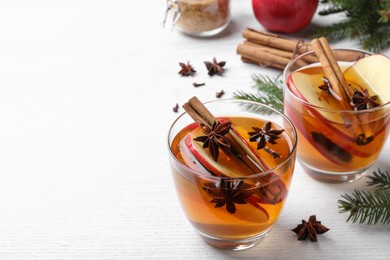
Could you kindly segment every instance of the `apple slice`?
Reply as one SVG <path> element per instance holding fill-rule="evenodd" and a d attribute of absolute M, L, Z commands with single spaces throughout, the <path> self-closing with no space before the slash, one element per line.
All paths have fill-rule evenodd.
<path fill-rule="evenodd" d="M 325 113 L 327 114 L 321 113 L 317 108 L 307 107 L 307 109 L 313 116 L 318 119 L 316 122 L 317 126 L 311 129 L 322 129 L 328 136 L 332 136 L 334 142 L 341 146 L 344 149 L 354 155 L 361 157 L 369 157 L 371 154 L 360 149 L 358 149 L 348 144 L 348 142 L 355 143 L 356 136 L 354 135 L 353 130 L 349 131 L 348 128 L 343 128 L 343 131 L 334 126 L 334 122 L 339 122 L 342 126 L 344 122 L 339 114 Z M 329 102 L 322 101 L 318 101 L 321 90 L 317 87 L 323 83 L 317 83 L 323 78 L 320 76 L 315 76 L 297 71 L 293 73 L 288 77 L 287 84 L 292 93 L 299 98 L 315 106 L 322 107 L 320 108 L 334 109 L 333 104 L 342 110 L 339 103 L 335 98 L 331 97 L 328 98 Z M 294 120 L 295 124 L 301 131 L 301 133 L 306 132 L 305 128 L 302 124 L 302 120 Z M 295 113 L 291 111 L 286 114 L 291 117 L 296 117 L 291 114 Z M 314 67 L 310 69 L 321 69 L 318 67 Z M 309 100 L 316 103 L 314 104 L 309 102 Z M 308 123 L 308 119 L 303 122 Z M 309 136 L 309 141 L 313 140 Z M 312 141 L 311 143 L 316 147 L 316 146 Z M 351 135 L 347 133 L 351 131 Z M 333 161 L 335 160 L 331 159 L 329 160 Z M 298 86 L 300 86 L 298 90 Z"/>
<path fill-rule="evenodd" d="M 326 147 L 320 143 L 314 140 L 315 135 L 313 136 L 313 134 L 308 132 L 303 125 L 304 123 L 297 119 L 293 111 L 288 111 L 288 107 L 286 105 L 286 115 L 290 117 L 293 122 L 300 122 L 295 124 L 296 127 L 304 138 L 323 156 L 331 162 L 337 164 L 345 165 L 345 162 L 340 161 L 338 157 L 339 156 L 334 156 L 334 151 L 333 151 L 328 147 Z"/>
<path fill-rule="evenodd" d="M 387 57 L 381 54 L 375 54 L 361 59 L 345 70 L 343 74 L 346 80 L 354 86 L 359 86 L 363 89 L 367 89 L 371 96 L 378 95 L 381 104 L 384 104 L 390 102 L 390 58 Z"/>
<path fill-rule="evenodd" d="M 214 175 L 221 176 L 226 176 L 235 178 L 243 177 L 242 173 L 234 171 L 231 166 L 223 165 L 221 161 L 217 163 L 211 157 L 201 145 L 194 141 L 190 134 L 185 138 L 185 142 L 189 150 L 193 155 L 205 169 L 209 172 Z M 287 197 L 287 189 L 284 184 L 282 180 L 275 174 L 272 173 L 268 176 L 264 176 L 263 178 L 267 184 L 258 189 L 259 195 L 261 192 L 261 197 L 253 195 L 247 201 L 257 207 L 262 207 L 258 205 L 258 203 L 269 204 L 275 204 L 280 202 Z M 196 165 L 199 170 L 199 165 L 196 163 L 190 165 Z M 238 160 L 231 160 L 234 161 Z"/>
<path fill-rule="evenodd" d="M 253 169 L 242 161 L 240 157 L 236 157 L 231 153 L 229 158 L 220 156 L 217 163 L 212 159 L 208 151 L 202 147 L 202 144 L 194 140 L 194 137 L 202 134 L 197 128 L 185 137 L 185 144 L 189 151 L 198 162 L 211 174 L 219 176 L 226 176 L 234 178 L 245 177 L 243 176 L 254 174 Z M 288 191 L 284 183 L 277 174 L 271 172 L 261 177 L 260 180 L 263 186 L 258 189 L 260 197 L 256 198 L 257 203 L 274 204 L 281 202 L 286 198 Z M 233 129 L 228 134 L 235 150 L 242 154 L 249 156 L 252 160 L 256 160 L 256 162 L 267 170 L 271 168 L 266 164 L 264 160 L 258 161 L 258 156 L 239 133 Z M 188 165 L 197 165 L 197 163 L 193 162 Z M 236 169 L 243 169 L 239 173 Z M 241 144 L 236 144 L 241 142 Z"/>
<path fill-rule="evenodd" d="M 344 110 L 342 103 L 338 101 L 338 100 L 319 88 L 319 86 L 323 85 L 323 72 L 321 67 L 309 67 L 302 71 L 296 71 L 291 74 L 288 79 L 288 84 L 289 88 L 296 96 L 314 106 L 326 109 L 339 110 Z M 313 109 L 310 111 L 315 112 L 316 115 L 321 114 L 324 119 L 333 122 L 344 124 L 343 118 L 339 114 L 333 113 L 324 113 L 320 110 Z"/>
<path fill-rule="evenodd" d="M 258 202 L 260 203 L 273 204 L 278 203 L 282 201 L 287 197 L 288 191 L 287 187 L 277 174 L 271 172 L 263 176 L 260 179 L 263 186 L 259 188 L 261 195 Z M 241 151 L 242 154 L 246 154 L 253 161 L 260 165 L 263 170 L 266 171 L 270 170 L 271 168 L 267 163 L 255 150 L 247 141 L 236 129 L 232 127 L 229 134 L 237 143 L 241 143 L 240 146 L 244 148 L 244 151 Z M 229 119 L 224 118 L 220 118 L 220 122 L 225 122 Z"/>
<path fill-rule="evenodd" d="M 210 171 L 206 168 L 204 166 L 197 158 L 198 157 L 199 159 L 199 156 L 194 155 L 194 154 L 189 148 L 188 139 L 187 137 L 183 139 L 182 139 L 179 145 L 180 154 L 181 158 L 185 163 L 188 166 L 192 169 L 199 172 L 205 173 L 216 176 L 217 174 L 213 173 L 215 172 Z"/>
<path fill-rule="evenodd" d="M 324 121 L 316 120 L 315 125 L 307 119 L 303 118 L 298 118 L 295 111 L 290 111 L 289 106 L 285 106 L 285 111 L 286 115 L 290 117 L 301 134 L 316 150 L 331 162 L 334 163 L 344 165 L 350 160 L 348 154 L 353 155 L 364 158 L 371 156 L 370 152 L 364 150 L 358 149 L 345 140 L 344 137 L 338 134 L 342 131 L 338 129 L 329 124 L 326 124 Z M 332 140 L 323 138 L 323 137 L 331 136 Z M 307 128 L 308 129 L 312 129 L 313 132 L 308 132 Z M 317 133 L 319 129 L 321 129 L 321 133 Z M 354 144 L 354 140 L 349 140 L 353 142 Z"/>
<path fill-rule="evenodd" d="M 245 177 L 243 176 L 251 174 L 246 173 L 234 171 L 234 167 L 238 167 L 246 169 L 243 171 L 251 173 L 251 170 L 243 165 L 237 166 L 237 160 L 227 160 L 221 156 L 216 163 L 212 158 L 209 153 L 206 149 L 202 147 L 202 143 L 195 141 L 193 133 L 189 133 L 185 138 L 184 142 L 188 149 L 192 154 L 197 161 L 213 175 L 218 176 L 226 176 L 234 178 L 241 177 Z"/>
<path fill-rule="evenodd" d="M 298 71 L 293 73 L 288 77 L 287 82 L 288 87 L 292 93 L 300 99 L 314 106 L 326 109 L 342 109 L 340 103 L 334 97 L 328 96 L 323 96 L 324 92 L 317 87 L 323 84 L 322 76 L 318 75 L 315 76 Z M 342 125 L 345 123 L 340 115 L 331 113 L 321 113 L 320 110 L 308 106 L 307 109 L 313 116 L 319 119 L 323 119 L 324 124 L 326 123 L 329 127 L 335 129 L 333 130 L 338 131 L 340 136 L 347 140 L 354 141 L 356 136 L 346 134 L 344 131 L 341 131 L 333 126 L 331 122 L 336 122 Z M 314 67 L 310 69 L 315 69 L 320 70 L 320 67 Z"/>
<path fill-rule="evenodd" d="M 185 144 L 189 151 L 194 157 L 197 160 L 193 160 L 190 164 L 192 168 L 195 166 L 197 170 L 202 170 L 200 171 L 210 173 L 213 175 L 220 176 L 239 177 L 243 176 L 233 170 L 229 166 L 219 163 L 215 162 L 203 147 L 197 141 L 193 140 L 192 134 L 191 133 L 186 136 L 184 140 Z M 268 221 L 269 215 L 267 211 L 259 204 L 261 200 L 255 194 L 245 199 L 246 201 L 258 209 L 262 211 L 265 216 L 265 221 Z M 198 161 L 199 163 L 195 162 Z"/>
<path fill-rule="evenodd" d="M 352 130 L 348 135 L 349 130 L 345 128 L 346 131 L 336 128 L 332 122 L 344 123 L 340 115 L 328 113 L 322 113 L 317 109 L 308 107 L 308 111 L 315 117 L 319 119 L 315 126 L 307 120 L 294 120 L 296 126 L 309 142 L 322 154 L 331 161 L 335 163 L 335 156 L 328 153 L 326 149 L 330 147 L 330 143 L 325 140 L 322 136 L 332 136 L 332 140 L 333 144 L 337 144 L 337 149 L 339 148 L 359 157 L 369 157 L 370 153 L 366 151 L 356 148 L 348 144 L 349 141 L 355 142 L 355 137 Z M 369 56 L 358 61 L 344 71 L 344 75 L 348 83 L 352 84 L 353 86 L 361 91 L 367 89 L 371 95 L 377 95 L 381 98 L 380 103 L 385 103 L 390 102 L 390 93 L 389 89 L 390 83 L 390 59 L 379 54 Z M 322 91 L 318 88 L 322 83 L 322 72 L 320 67 L 305 68 L 305 72 L 297 71 L 291 74 L 287 80 L 287 84 L 290 90 L 299 98 L 315 106 L 327 109 L 343 109 L 338 101 L 334 98 L 327 98 Z M 306 124 L 311 125 L 307 128 L 321 129 L 321 135 L 305 134 Z M 292 111 L 286 111 L 290 117 L 295 117 Z M 344 162 L 349 158 L 346 155 Z"/>
<path fill-rule="evenodd" d="M 342 109 L 341 105 L 340 105 L 335 98 L 328 95 L 318 88 L 323 82 L 322 76 L 318 75 L 315 76 L 298 71 L 293 73 L 288 77 L 287 82 L 288 87 L 293 94 L 300 99 L 314 106 L 327 109 Z M 322 113 L 318 109 L 307 106 L 307 110 L 316 118 L 323 119 L 322 122 L 337 131 L 340 136 L 344 139 L 354 142 L 356 137 L 354 135 L 345 133 L 347 131 L 341 131 L 336 128 L 332 125 L 333 121 L 342 125 L 345 123 L 341 116 L 337 114 L 329 113 Z M 320 70 L 320 67 L 314 67 L 310 69 Z M 331 107 L 334 105 L 336 107 Z"/>

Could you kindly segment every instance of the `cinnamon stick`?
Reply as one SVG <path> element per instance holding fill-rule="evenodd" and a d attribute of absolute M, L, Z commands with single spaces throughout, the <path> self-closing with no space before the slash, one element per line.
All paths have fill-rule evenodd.
<path fill-rule="evenodd" d="M 277 61 L 276 64 L 281 64 L 284 68 L 290 61 L 290 60 L 294 58 L 294 54 L 291 52 L 262 45 L 247 40 L 243 43 L 238 45 L 237 49 L 237 53 L 243 56 L 253 60 L 258 60 L 259 62 L 263 61 L 267 61 L 270 63 Z M 296 62 L 300 66 L 305 66 L 310 64 L 304 60 L 300 60 Z M 264 55 L 265 52 L 268 56 L 264 57 L 263 53 Z M 268 58 L 270 60 L 265 60 Z"/>
<path fill-rule="evenodd" d="M 337 60 L 339 60 L 347 62 L 355 62 L 364 57 L 366 55 L 360 52 L 359 52 L 347 50 L 333 50 L 334 55 Z"/>
<path fill-rule="evenodd" d="M 228 139 L 231 141 L 232 151 L 225 149 L 222 150 L 229 156 L 235 156 L 245 164 L 256 174 L 264 171 L 261 164 L 257 158 L 239 139 L 235 137 L 235 134 L 231 129 L 228 134 L 230 138 Z M 187 112 L 198 125 L 205 124 L 210 127 L 217 120 L 211 113 L 197 97 L 193 97 L 183 105 L 184 110 Z"/>
<path fill-rule="evenodd" d="M 284 69 L 289 61 L 306 52 L 313 50 L 311 43 L 306 41 L 286 38 L 279 35 L 260 31 L 249 28 L 247 28 L 241 33 L 245 40 L 245 41 L 237 46 L 237 54 L 241 55 L 241 59 L 245 62 L 256 64 L 261 66 L 272 67 L 278 69 Z M 364 56 L 362 54 L 345 50 L 336 50 L 334 53 L 337 58 L 344 61 L 355 61 Z M 316 55 L 306 55 L 298 62 L 310 64 L 318 62 Z"/>
<path fill-rule="evenodd" d="M 331 49 L 327 40 L 325 37 L 322 37 L 318 39 L 313 39 L 311 43 L 320 62 L 324 71 L 325 75 L 328 79 L 330 83 L 331 87 L 330 91 L 335 98 L 341 102 L 343 109 L 348 110 L 353 110 L 351 103 L 351 99 L 353 94 L 353 90 L 349 87 L 343 75 L 342 71 L 332 50 Z M 374 136 L 373 132 L 368 126 L 361 123 L 359 116 L 357 116 L 358 125 L 354 124 L 351 125 L 350 120 L 345 116 L 343 118 L 347 127 L 352 126 L 355 133 L 357 137 L 356 142 L 360 145 L 367 144 L 373 140 Z"/>
<path fill-rule="evenodd" d="M 264 45 L 258 44 L 249 40 L 245 40 L 243 44 L 245 45 L 254 47 L 268 53 L 274 54 L 274 55 L 282 57 L 289 59 L 289 60 L 293 58 L 293 53 L 291 52 L 280 49 L 275 48 Z"/>
<path fill-rule="evenodd" d="M 237 47 L 237 53 L 246 58 L 255 61 L 264 66 L 268 66 L 280 68 L 284 68 L 290 61 L 290 59 L 289 58 L 285 58 L 274 54 L 274 53 L 267 52 L 262 49 L 252 45 L 243 43 L 244 44 L 239 44 Z"/>
<path fill-rule="evenodd" d="M 199 100 L 197 97 L 192 97 L 190 100 L 183 105 L 184 110 L 188 113 L 191 118 L 199 125 L 203 124 L 208 126 L 209 127 L 213 126 L 212 125 L 216 120 L 216 119 L 209 111 Z"/>
<path fill-rule="evenodd" d="M 346 89 L 348 87 L 346 82 L 342 74 L 341 68 L 339 66 L 335 57 L 327 43 L 325 38 L 321 37 L 320 39 L 313 39 L 311 43 L 320 62 L 324 71 L 325 75 L 329 81 L 332 88 L 332 94 L 336 99 L 340 101 L 344 109 L 348 110 L 352 109 L 348 101 L 348 95 Z"/>
<path fill-rule="evenodd" d="M 255 60 L 250 57 L 243 56 L 242 55 L 241 60 L 244 62 L 253 64 L 258 65 L 263 67 L 264 66 L 269 66 L 263 61 Z M 272 64 L 272 67 L 275 68 L 282 70 L 283 70 L 285 66 L 283 65 L 276 64 Z"/>
<path fill-rule="evenodd" d="M 294 52 L 298 54 L 301 54 L 306 52 L 312 50 L 311 44 L 303 41 L 288 39 L 275 34 L 268 33 L 256 30 L 250 28 L 246 28 L 242 33 L 243 37 L 255 43 L 263 45 L 272 47 L 278 49 L 285 50 L 290 52 Z"/>

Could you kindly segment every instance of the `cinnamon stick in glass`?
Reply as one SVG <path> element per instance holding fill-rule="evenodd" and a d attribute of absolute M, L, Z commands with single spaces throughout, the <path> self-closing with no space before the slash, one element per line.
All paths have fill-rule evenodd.
<path fill-rule="evenodd" d="M 349 86 L 344 77 L 342 71 L 332 50 L 326 38 L 322 36 L 321 38 L 313 39 L 311 43 L 320 62 L 324 71 L 325 75 L 329 81 L 331 86 L 331 92 L 334 97 L 339 100 L 345 110 L 353 110 L 353 107 L 351 105 L 351 99 L 353 94 L 353 90 Z M 356 135 L 356 142 L 361 145 L 364 145 L 369 143 L 374 139 L 374 135 L 372 130 L 368 126 L 364 124 L 360 124 L 361 120 L 357 114 L 358 124 L 351 124 L 349 119 L 343 118 L 345 122 L 347 127 L 353 126 L 351 127 Z"/>

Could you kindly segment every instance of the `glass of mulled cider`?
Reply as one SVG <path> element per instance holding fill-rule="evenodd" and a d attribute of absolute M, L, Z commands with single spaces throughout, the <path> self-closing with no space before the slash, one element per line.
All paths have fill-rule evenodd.
<path fill-rule="evenodd" d="M 346 49 L 332 49 L 319 54 L 317 49 L 304 54 L 291 61 L 284 70 L 284 113 L 293 121 L 298 133 L 298 159 L 307 173 L 318 180 L 329 182 L 351 182 L 362 176 L 370 166 L 374 164 L 387 140 L 389 133 L 390 102 L 390 76 L 390 59 L 384 55 L 367 53 L 363 51 Z M 334 59 L 327 62 L 330 50 Z M 340 70 L 334 68 L 336 63 Z M 332 71 L 337 73 L 330 75 Z M 334 79 L 335 74 L 338 81 Z"/>
<path fill-rule="evenodd" d="M 168 143 L 170 154 L 170 163 L 174 183 L 181 206 L 190 223 L 205 241 L 216 247 L 240 250 L 254 246 L 264 236 L 269 232 L 280 214 L 287 197 L 292 179 L 296 155 L 297 134 L 293 125 L 286 116 L 267 106 L 255 102 L 236 100 L 221 100 L 209 102 L 202 104 L 195 96 L 183 106 L 187 112 L 179 116 L 170 128 L 168 136 Z"/>

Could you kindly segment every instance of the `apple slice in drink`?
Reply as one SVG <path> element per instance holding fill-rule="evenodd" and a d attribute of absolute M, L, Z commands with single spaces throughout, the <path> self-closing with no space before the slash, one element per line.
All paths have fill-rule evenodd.
<path fill-rule="evenodd" d="M 390 58 L 381 54 L 373 54 L 357 61 L 353 65 L 346 69 L 343 75 L 347 81 L 353 87 L 358 86 L 363 90 L 367 90 L 370 97 L 377 96 L 376 102 L 381 105 L 390 104 Z M 376 135 L 379 135 L 386 127 L 389 123 L 389 114 L 388 109 L 380 109 L 378 110 L 374 110 L 369 113 L 364 113 L 360 114 L 360 120 L 363 122 L 371 122 L 372 127 L 378 126 L 382 126 Z"/>
<path fill-rule="evenodd" d="M 387 57 L 381 54 L 375 54 L 359 60 L 351 66 L 344 71 L 344 76 L 346 80 L 354 86 L 359 86 L 363 89 L 367 89 L 370 95 L 371 96 L 378 95 L 380 101 L 379 104 L 384 104 L 390 102 L 390 58 Z"/>
<path fill-rule="evenodd" d="M 203 144 L 194 140 L 194 134 L 188 134 L 185 138 L 184 142 L 189 151 L 190 151 L 196 160 L 213 175 L 218 176 L 224 176 L 228 177 L 235 178 L 243 177 L 252 173 L 249 167 L 238 165 L 239 161 L 237 160 L 229 160 L 221 156 L 216 163 L 210 155 L 207 149 L 203 148 Z M 240 172 L 233 169 L 239 167 L 243 170 Z"/>
<path fill-rule="evenodd" d="M 217 162 L 212 159 L 207 150 L 202 147 L 202 143 L 195 141 L 194 138 L 203 134 L 197 129 L 196 129 L 185 137 L 185 144 L 190 152 L 199 163 L 213 175 L 237 178 L 259 173 L 270 168 L 263 159 L 260 163 L 256 154 L 244 139 L 238 132 L 231 130 L 228 134 L 229 139 L 234 150 L 235 150 L 241 155 L 250 157 L 249 161 L 256 161 L 256 165 L 261 165 L 263 169 L 254 172 L 253 165 L 251 167 L 238 157 L 227 151 L 230 157 L 220 156 Z M 256 197 L 256 203 L 275 204 L 281 202 L 287 195 L 287 189 L 284 183 L 277 174 L 271 172 L 259 178 L 262 185 L 258 190 L 260 197 Z M 241 171 L 237 171 L 237 169 L 241 169 Z"/>
<path fill-rule="evenodd" d="M 335 143 L 351 154 L 361 157 L 368 157 L 372 155 L 362 149 L 358 149 L 347 143 L 355 143 L 356 136 L 355 135 L 351 128 L 344 127 L 344 122 L 339 113 L 321 112 L 322 109 L 342 109 L 340 103 L 333 97 L 318 88 L 322 83 L 322 71 L 320 67 L 313 67 L 308 69 L 310 69 L 311 73 L 306 73 L 299 71 L 294 72 L 287 78 L 287 84 L 291 92 L 300 99 L 310 104 L 315 107 L 307 106 L 306 109 L 312 114 L 313 118 L 317 118 L 316 123 L 318 126 L 314 128 L 322 129 L 327 132 L 327 136 L 332 136 L 333 142 Z M 302 120 L 295 120 L 296 127 L 300 129 L 301 133 L 305 132 L 306 128 L 303 124 Z M 312 138 L 307 139 L 314 147 L 318 147 L 318 144 L 314 142 Z M 336 123 L 343 128 L 337 128 L 334 124 Z M 334 158 L 329 158 L 330 161 L 334 161 Z M 290 112 L 288 116 L 292 116 Z M 322 155 L 326 157 L 326 153 Z M 316 75 L 311 75 L 312 72 Z M 321 109 L 316 109 L 316 107 L 321 108 Z"/>
<path fill-rule="evenodd" d="M 302 71 L 296 71 L 291 74 L 288 79 L 288 84 L 289 88 L 296 96 L 314 106 L 325 109 L 340 110 L 344 110 L 342 103 L 332 96 L 325 91 L 318 87 L 324 84 L 323 79 L 323 72 L 321 67 L 309 67 Z M 316 109 L 312 109 L 311 112 L 316 115 L 322 115 L 323 119 L 335 123 L 344 124 L 343 118 L 338 114 L 334 113 L 324 112 Z"/>
<path fill-rule="evenodd" d="M 287 197 L 288 192 L 287 188 L 284 183 L 277 174 L 271 172 L 265 175 L 260 178 L 262 185 L 259 189 L 262 195 L 259 200 L 263 202 L 261 203 L 272 204 L 278 203 Z M 240 144 L 240 147 L 245 148 L 239 154 L 244 154 L 251 158 L 249 160 L 256 162 L 264 171 L 268 171 L 272 168 L 259 154 L 254 147 L 252 147 L 248 141 L 233 127 L 232 127 L 229 134 L 235 142 Z M 226 118 L 221 118 L 220 121 L 225 123 Z"/>
<path fill-rule="evenodd" d="M 209 173 L 212 175 L 216 176 L 239 177 L 243 177 L 239 173 L 232 170 L 233 167 L 225 165 L 220 162 L 216 163 L 198 141 L 193 140 L 193 136 L 191 132 L 184 138 L 184 142 L 189 154 L 192 154 L 188 158 L 194 161 L 186 163 L 191 166 L 191 168 L 202 172 Z M 261 206 L 259 204 L 261 200 L 257 196 L 253 195 L 245 199 L 246 201 L 258 209 L 262 211 L 265 215 L 265 221 L 269 220 L 269 215 L 267 211 Z"/>
<path fill-rule="evenodd" d="M 352 156 L 348 151 L 341 147 L 336 143 L 327 138 L 325 133 L 311 132 L 306 131 L 306 128 L 313 129 L 319 128 L 311 125 L 307 120 L 302 120 L 299 124 L 295 124 L 297 128 L 303 137 L 311 143 L 319 153 L 331 162 L 336 164 L 343 165 L 350 162 L 352 158 Z M 286 105 L 286 114 L 290 117 L 292 121 L 296 122 L 300 121 L 296 117 L 295 113 L 291 111 L 291 112 L 288 111 L 288 107 Z M 321 125 L 321 130 L 325 128 L 325 125 Z"/>

